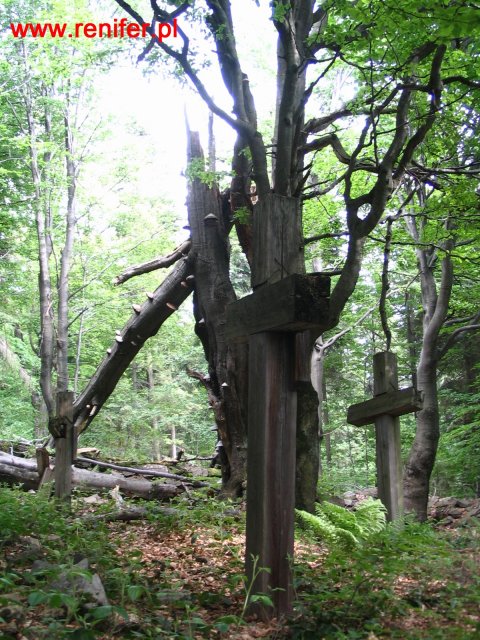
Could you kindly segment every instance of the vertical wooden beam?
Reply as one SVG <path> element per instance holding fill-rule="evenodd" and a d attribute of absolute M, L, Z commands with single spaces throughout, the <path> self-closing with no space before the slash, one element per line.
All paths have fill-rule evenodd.
<path fill-rule="evenodd" d="M 294 273 L 305 273 L 301 207 L 300 200 L 272 193 L 262 199 L 255 205 L 253 213 L 253 246 L 252 285 L 254 289 L 265 284 L 276 282 Z"/>
<path fill-rule="evenodd" d="M 268 332 L 251 335 L 249 346 L 249 403 L 248 426 L 247 502 L 246 549 L 246 567 L 248 580 L 253 582 L 252 593 L 268 595 L 274 602 L 275 612 L 262 604 L 251 607 L 262 617 L 280 616 L 290 613 L 292 604 L 292 585 L 291 562 L 293 555 L 294 532 L 296 401 L 293 376 L 294 372 L 294 334 Z"/>
<path fill-rule="evenodd" d="M 74 396 L 73 392 L 64 391 L 57 394 L 57 414 L 62 436 L 55 439 L 55 467 L 54 471 L 55 487 L 55 497 L 69 501 L 71 497 L 72 483 L 72 467 L 74 451 L 75 447 L 74 443 L 73 410 L 73 400 Z"/>
<path fill-rule="evenodd" d="M 43 477 L 45 471 L 49 468 L 50 460 L 48 450 L 44 447 L 40 447 L 35 450 L 37 465 L 37 472 L 39 476 L 39 480 L 41 481 Z"/>
<path fill-rule="evenodd" d="M 375 418 L 376 442 L 376 455 L 378 496 L 387 509 L 387 520 L 392 521 L 401 519 L 403 515 L 403 496 L 402 473 L 400 429 L 400 418 L 385 414 Z M 384 393 L 398 390 L 397 360 L 395 354 L 388 352 L 381 352 L 374 355 L 374 395 L 378 396 Z"/>

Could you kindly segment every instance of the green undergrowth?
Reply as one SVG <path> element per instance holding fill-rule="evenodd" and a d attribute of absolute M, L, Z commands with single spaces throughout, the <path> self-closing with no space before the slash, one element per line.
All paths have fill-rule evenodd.
<path fill-rule="evenodd" d="M 239 631 L 246 638 L 256 623 L 248 620 L 245 603 L 252 594 L 243 576 L 243 550 L 239 539 L 246 523 L 243 504 L 214 499 L 208 489 L 183 494 L 167 506 L 148 502 L 124 503 L 147 507 L 147 519 L 133 523 L 116 523 L 113 527 L 91 517 L 116 511 L 114 500 L 86 507 L 80 496 L 75 497 L 70 511 L 36 494 L 0 487 L 0 640 L 24 639 L 29 640 L 88 640 L 113 637 L 184 640 L 237 637 Z M 384 524 L 380 517 L 369 514 L 366 524 L 357 512 L 355 518 L 329 506 L 325 510 L 335 522 L 335 529 L 352 530 L 358 543 L 344 545 L 342 535 L 329 541 L 329 552 L 307 531 L 296 532 L 304 549 L 295 565 L 295 614 L 281 630 L 261 637 L 340 640 L 356 638 L 371 640 L 378 638 L 460 640 L 479 637 L 478 615 L 479 603 L 478 543 L 480 527 L 474 526 L 442 534 L 427 525 L 408 524 L 402 532 Z M 80 574 L 90 580 L 93 574 L 99 574 L 111 604 L 93 607 L 81 594 L 52 586 L 61 574 L 73 579 Z M 171 544 L 173 553 L 146 572 L 138 539 L 160 545 Z M 185 576 L 176 567 L 179 557 L 198 557 L 197 569 L 205 579 L 185 585 Z M 213 544 L 222 562 L 210 566 L 208 553 Z M 79 568 L 77 561 L 88 557 L 89 569 Z M 9 617 L 21 616 L 19 628 Z M 34 569 L 37 560 L 49 563 Z M 263 604 L 268 605 L 269 597 L 261 595 Z"/>
<path fill-rule="evenodd" d="M 70 510 L 60 503 L 37 494 L 0 486 L 0 640 L 15 640 L 21 628 L 22 637 L 31 640 L 90 640 L 103 637 L 106 631 L 123 638 L 168 638 L 181 640 L 197 637 L 200 632 L 207 639 L 214 631 L 218 637 L 234 626 L 245 623 L 242 615 L 219 615 L 218 619 L 207 624 L 196 611 L 203 605 L 221 606 L 225 599 L 221 593 L 217 594 L 206 589 L 198 593 L 190 593 L 180 585 L 173 567 L 176 555 L 164 563 L 153 581 L 146 573 L 136 541 L 136 527 L 146 527 L 157 540 L 173 532 L 192 531 L 189 543 L 190 550 L 194 548 L 197 533 L 201 528 L 211 532 L 211 538 L 228 547 L 233 527 L 243 526 L 244 513 L 234 502 L 214 500 L 209 489 L 184 494 L 167 505 L 141 501 L 124 500 L 123 507 L 144 507 L 147 512 L 146 517 L 135 523 L 115 523 L 115 527 L 109 529 L 100 516 L 117 512 L 115 500 L 108 500 L 104 503 L 86 506 L 81 493 L 75 493 Z M 98 573 L 108 596 L 110 605 L 94 604 L 83 594 L 58 586 L 62 579 L 73 581 L 80 575 L 90 581 Z M 238 574 L 229 578 L 228 586 L 240 592 L 245 589 L 243 578 L 243 564 L 237 557 Z M 76 564 L 86 557 L 89 565 L 87 569 Z M 168 609 L 168 617 L 158 611 L 166 605 Z M 19 616 L 20 626 L 15 624 Z"/>
<path fill-rule="evenodd" d="M 480 528 L 476 523 L 460 532 L 438 532 L 431 525 L 408 522 L 402 531 L 391 525 L 371 535 L 365 544 L 350 546 L 330 546 L 330 552 L 320 566 L 307 561 L 296 566 L 297 613 L 290 623 L 290 638 L 301 640 L 333 639 L 337 640 L 389 638 L 415 640 L 419 639 L 466 640 L 480 637 L 480 579 L 478 573 L 478 547 Z"/>
<path fill-rule="evenodd" d="M 312 514 L 301 510 L 296 510 L 297 520 L 302 527 L 308 531 L 320 542 L 331 548 L 336 548 L 350 549 L 358 546 L 375 534 L 383 530 L 386 524 L 386 509 L 380 501 L 372 498 L 368 498 L 359 504 L 355 512 L 350 511 L 343 507 L 327 502 L 316 505 L 316 513 Z"/>

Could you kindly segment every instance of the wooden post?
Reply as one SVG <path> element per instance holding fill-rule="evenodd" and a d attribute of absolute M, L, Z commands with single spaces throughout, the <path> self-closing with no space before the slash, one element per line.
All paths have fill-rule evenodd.
<path fill-rule="evenodd" d="M 278 615 L 286 614 L 291 610 L 292 594 L 291 561 L 293 556 L 294 531 L 296 400 L 293 382 L 294 334 L 268 332 L 251 335 L 249 345 L 249 398 L 248 429 L 247 492 L 246 565 L 248 580 L 253 582 L 252 594 L 267 594 L 274 601 L 275 611 Z M 262 605 L 250 607 L 262 617 L 269 617 L 275 612 Z"/>
<path fill-rule="evenodd" d="M 40 447 L 36 449 L 37 471 L 39 476 L 40 484 L 45 472 L 49 467 L 50 461 L 49 453 L 45 447 Z"/>
<path fill-rule="evenodd" d="M 398 520 L 403 517 L 403 493 L 400 430 L 400 424 L 399 417 L 386 414 L 375 417 L 377 478 L 378 486 L 378 496 L 387 509 L 387 517 L 389 521 Z M 397 361 L 395 354 L 388 352 L 382 352 L 374 355 L 374 395 L 379 396 L 390 391 L 398 391 Z"/>
<path fill-rule="evenodd" d="M 376 433 L 376 459 L 378 496 L 387 509 L 387 517 L 389 521 L 400 520 L 403 515 L 403 495 L 400 429 L 399 417 L 404 414 L 420 410 L 423 404 L 421 395 L 413 388 L 398 390 L 397 362 L 395 354 L 388 352 L 381 352 L 374 355 L 374 398 L 365 402 L 353 405 L 348 410 L 347 422 L 361 427 L 374 421 Z"/>
<path fill-rule="evenodd" d="M 57 393 L 57 411 L 58 423 L 62 436 L 55 438 L 55 466 L 54 470 L 55 488 L 55 497 L 69 501 L 71 497 L 72 485 L 72 467 L 74 451 L 75 447 L 74 443 L 73 408 L 73 392 L 66 391 Z"/>
<path fill-rule="evenodd" d="M 292 568 L 294 533 L 295 469 L 297 394 L 295 388 L 295 333 L 311 330 L 319 334 L 325 329 L 328 319 L 329 280 L 314 274 L 304 275 L 303 240 L 300 205 L 298 200 L 271 194 L 260 199 L 254 209 L 254 222 L 252 279 L 254 293 L 227 306 L 226 338 L 233 340 L 249 336 L 249 364 L 246 567 L 251 594 L 266 594 L 274 603 L 273 609 L 258 601 L 249 608 L 264 618 L 281 617 L 290 613 L 292 608 Z"/>
<path fill-rule="evenodd" d="M 295 358 L 296 335 L 300 332 L 311 331 L 318 334 L 323 331 L 328 321 L 329 280 L 314 274 L 307 275 L 293 274 L 281 280 L 260 287 L 253 293 L 227 307 L 227 337 L 233 339 L 249 336 L 249 372 L 246 555 L 246 572 L 252 594 L 264 594 L 270 597 L 274 605 L 273 609 L 258 601 L 249 608 L 264 619 L 288 615 L 292 608 L 292 569 L 294 533 L 297 392 L 295 385 L 301 377 Z"/>

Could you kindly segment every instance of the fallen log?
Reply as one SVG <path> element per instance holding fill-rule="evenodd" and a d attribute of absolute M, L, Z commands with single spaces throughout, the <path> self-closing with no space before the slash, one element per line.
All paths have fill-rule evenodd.
<path fill-rule="evenodd" d="M 192 481 L 189 477 L 151 469 L 146 469 L 124 466 L 92 459 L 77 456 L 76 461 L 84 464 L 88 464 L 102 468 L 113 469 L 121 472 L 132 473 L 145 476 L 157 477 L 176 480 L 192 484 L 195 487 L 203 487 L 208 486 L 208 484 L 200 481 Z"/>
<path fill-rule="evenodd" d="M 167 499 L 175 496 L 182 492 L 182 488 L 172 484 L 165 484 L 153 482 L 143 479 L 126 478 L 122 476 L 90 471 L 73 467 L 72 470 L 72 482 L 74 486 L 101 489 L 112 489 L 118 486 L 121 492 L 132 497 L 141 497 L 145 499 Z"/>
<path fill-rule="evenodd" d="M 32 471 L 27 469 L 6 464 L 2 459 L 0 462 L 0 482 L 5 482 L 9 484 L 22 484 L 24 488 L 29 490 L 37 488 L 39 481 L 39 477 L 36 469 Z"/>
<path fill-rule="evenodd" d="M 37 473 L 37 461 L 33 459 L 24 458 L 10 454 L 5 453 L 0 451 L 0 462 L 2 465 L 6 465 L 20 469 L 25 469 Z"/>
<path fill-rule="evenodd" d="M 161 500 L 170 498 L 184 491 L 182 487 L 172 484 L 165 484 L 137 478 L 126 478 L 122 476 L 90 471 L 72 467 L 72 486 L 100 489 L 112 489 L 118 486 L 121 492 L 127 496 Z M 0 453 L 0 479 L 11 484 L 20 483 L 29 489 L 38 489 L 39 479 L 36 460 L 21 458 L 7 454 Z"/>

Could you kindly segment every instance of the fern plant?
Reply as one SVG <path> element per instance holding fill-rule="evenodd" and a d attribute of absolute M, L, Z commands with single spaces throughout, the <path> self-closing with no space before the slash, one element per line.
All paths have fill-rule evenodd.
<path fill-rule="evenodd" d="M 316 515 L 296 509 L 297 522 L 329 547 L 341 547 L 345 549 L 350 549 L 358 546 L 374 534 L 380 531 L 385 527 L 386 519 L 386 510 L 381 501 L 369 498 L 358 505 L 357 510 L 353 512 L 334 504 L 325 502 L 316 506 Z"/>

